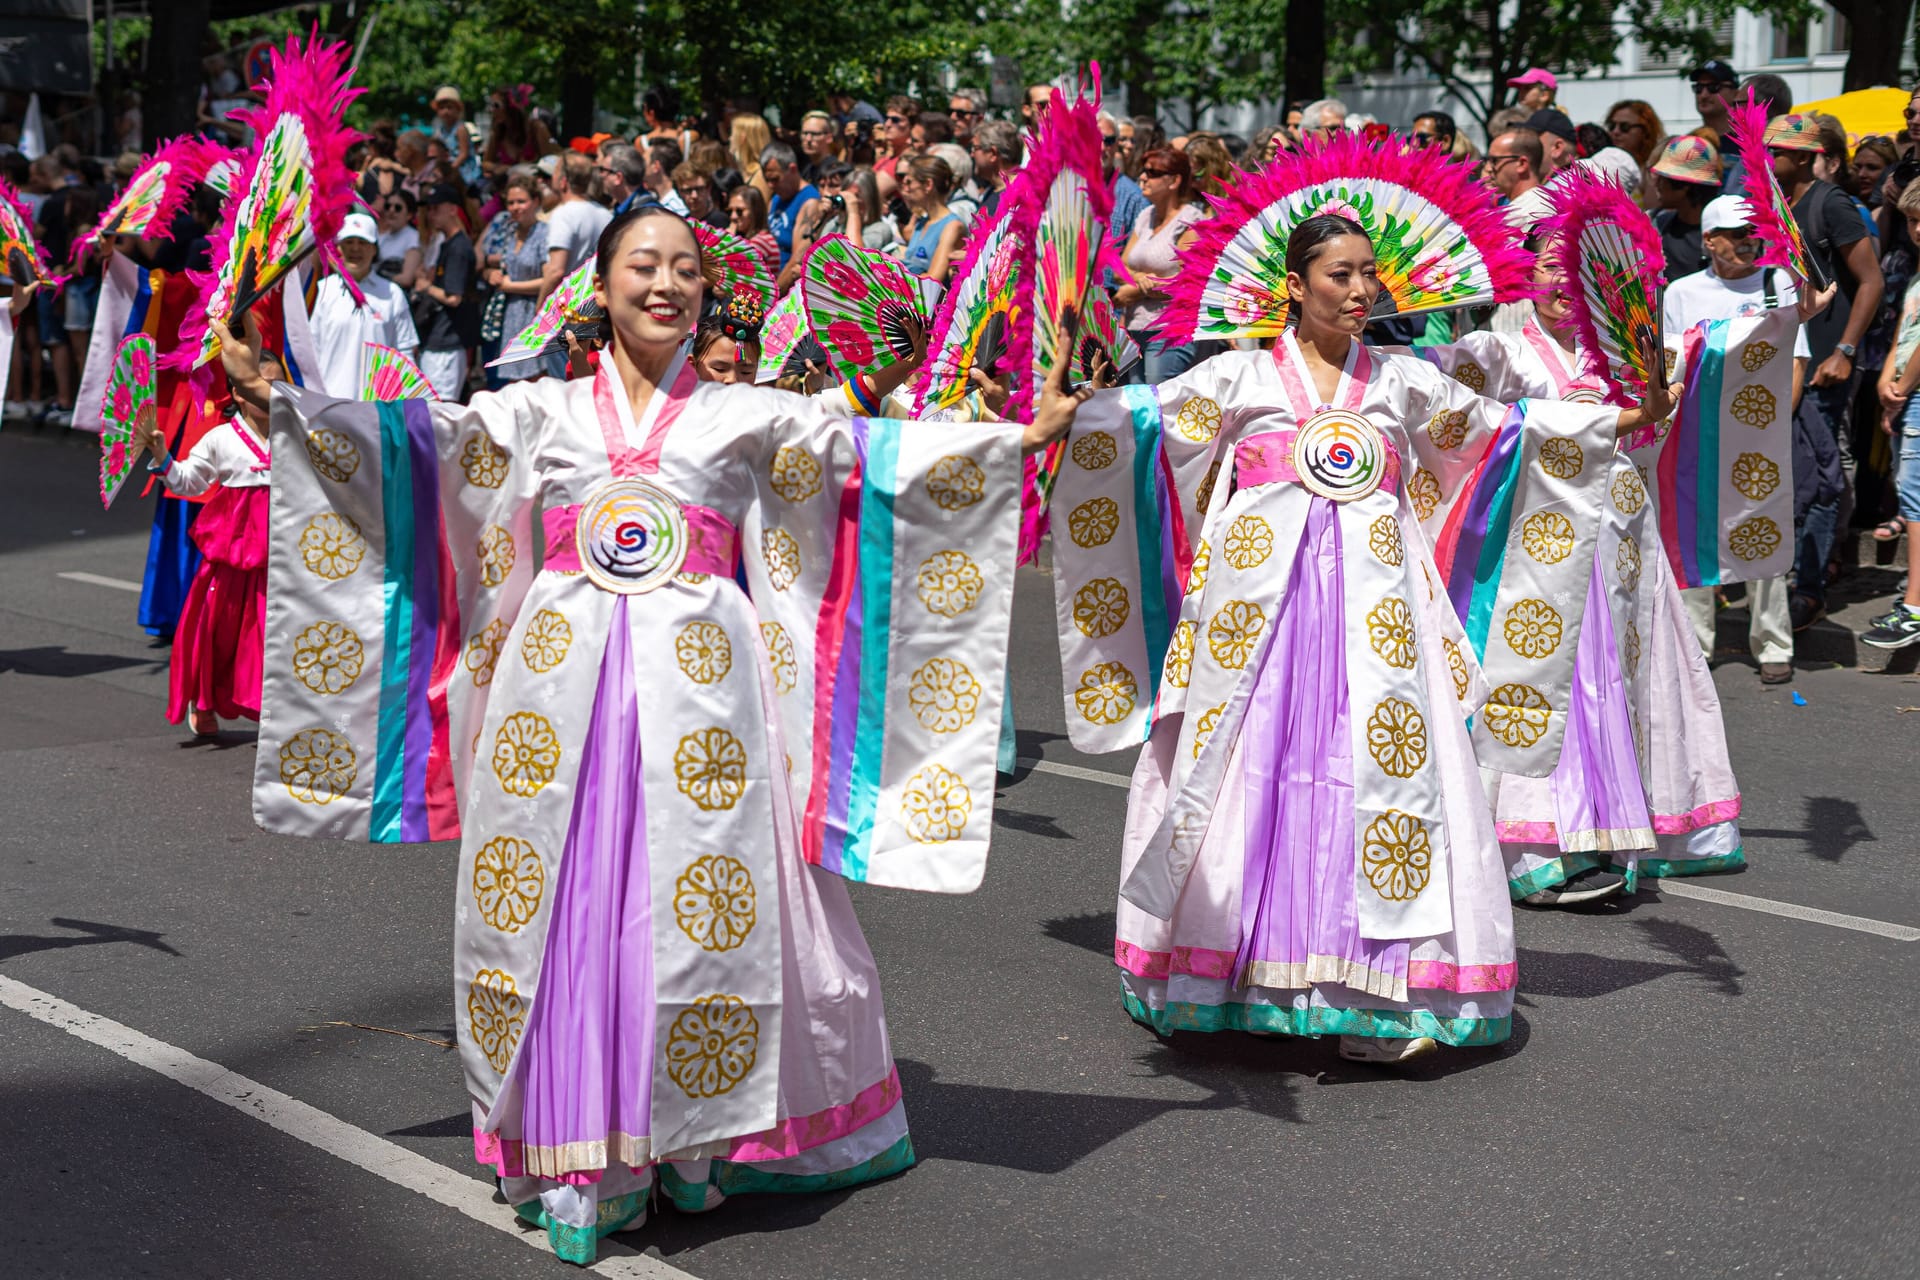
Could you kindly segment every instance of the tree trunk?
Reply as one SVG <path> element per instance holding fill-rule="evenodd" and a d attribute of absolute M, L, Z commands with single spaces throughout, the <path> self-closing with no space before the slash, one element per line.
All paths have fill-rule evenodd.
<path fill-rule="evenodd" d="M 560 119 L 563 146 L 569 138 L 589 136 L 594 132 L 595 84 L 592 74 L 569 73 L 561 82 Z"/>
<path fill-rule="evenodd" d="M 1851 48 L 1844 75 L 1843 92 L 1880 86 L 1902 86 L 1900 62 L 1912 12 L 1913 0 L 1837 0 L 1832 7 L 1847 18 L 1851 26 Z"/>
<path fill-rule="evenodd" d="M 148 140 L 170 138 L 194 130 L 201 76 L 202 44 L 209 26 L 210 0 L 175 0 L 167 6 L 166 19 L 153 23 L 148 46 L 148 91 L 143 101 L 144 121 L 143 133 Z"/>
<path fill-rule="evenodd" d="M 1287 0 L 1285 19 L 1284 66 L 1285 98 L 1281 119 L 1285 119 L 1285 107 L 1293 101 L 1309 102 L 1325 97 L 1326 31 L 1326 0 Z"/>

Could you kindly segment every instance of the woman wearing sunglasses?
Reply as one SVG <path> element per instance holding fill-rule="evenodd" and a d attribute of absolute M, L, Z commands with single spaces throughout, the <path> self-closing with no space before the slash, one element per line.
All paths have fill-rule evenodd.
<path fill-rule="evenodd" d="M 1652 189 L 1651 165 L 1658 155 L 1666 136 L 1662 121 L 1650 104 L 1642 100 L 1622 100 L 1612 105 L 1605 118 L 1610 144 L 1629 153 L 1641 167 L 1642 179 L 1636 194 L 1643 207 L 1648 205 Z"/>
<path fill-rule="evenodd" d="M 1193 228 L 1205 212 L 1195 189 L 1191 162 L 1186 152 L 1165 146 L 1150 151 L 1144 156 L 1138 180 L 1148 203 L 1135 220 L 1124 251 L 1124 262 L 1133 278 L 1115 290 L 1115 303 L 1124 309 L 1124 322 L 1145 355 L 1135 377 L 1153 385 L 1177 376 L 1197 362 L 1197 344 L 1171 344 L 1155 332 L 1168 301 L 1164 288 L 1179 267 L 1178 252 L 1193 240 Z"/>

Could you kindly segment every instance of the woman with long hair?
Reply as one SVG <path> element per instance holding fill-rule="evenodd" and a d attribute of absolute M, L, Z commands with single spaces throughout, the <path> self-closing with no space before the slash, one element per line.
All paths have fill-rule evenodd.
<path fill-rule="evenodd" d="M 730 230 L 748 243 L 766 265 L 770 275 L 777 277 L 780 270 L 780 247 L 769 226 L 767 201 L 757 187 L 743 182 L 732 190 L 726 199 Z"/>
<path fill-rule="evenodd" d="M 730 127 L 729 148 L 734 167 L 759 193 L 763 199 L 771 196 L 771 187 L 761 171 L 760 156 L 773 139 L 767 120 L 757 114 L 742 113 L 734 116 Z"/>
<path fill-rule="evenodd" d="M 1664 125 L 1652 105 L 1642 100 L 1630 99 L 1616 102 L 1609 108 L 1604 120 L 1609 144 L 1629 153 L 1640 167 L 1642 176 L 1639 192 L 1644 206 L 1650 187 L 1651 167 L 1666 139 Z"/>
<path fill-rule="evenodd" d="M 1168 300 L 1166 290 L 1179 267 L 1179 251 L 1192 242 L 1194 226 L 1205 214 L 1194 188 L 1189 153 L 1164 146 L 1148 152 L 1140 169 L 1140 184 L 1148 202 L 1132 226 L 1122 256 L 1133 279 L 1118 286 L 1113 299 L 1123 310 L 1123 322 L 1145 356 L 1138 376 L 1147 383 L 1159 383 L 1180 375 L 1196 362 L 1196 344 L 1175 342 L 1156 332 Z"/>
<path fill-rule="evenodd" d="M 540 188 L 536 171 L 522 166 L 510 172 L 505 182 L 504 204 L 509 223 L 501 253 L 487 264 L 486 284 L 506 299 L 498 330 L 508 340 L 532 322 L 541 300 L 548 257 L 547 224 L 541 220 Z M 543 376 L 545 362 L 535 357 L 488 370 L 490 375 L 503 382 Z"/>
<path fill-rule="evenodd" d="M 526 381 L 458 403 L 365 404 L 280 396 L 271 416 L 287 473 L 275 496 L 266 705 L 254 794 L 265 827 L 381 841 L 461 837 L 455 934 L 456 1031 L 478 1155 L 519 1217 L 546 1230 L 559 1257 L 589 1264 L 603 1235 L 642 1228 L 655 1190 L 684 1213 L 713 1210 L 733 1193 L 841 1189 L 897 1172 L 914 1162 L 875 969 L 842 879 L 954 892 L 978 882 L 992 821 L 994 734 L 966 728 L 998 720 L 1019 514 L 1021 456 L 1062 432 L 1077 398 L 1051 385 L 1031 424 L 950 425 L 931 433 L 850 415 L 877 392 L 867 381 L 816 402 L 749 385 L 702 382 L 686 352 L 705 294 L 705 261 L 691 226 L 659 205 L 616 217 L 598 240 L 594 297 L 612 337 L 591 377 Z M 230 383 L 257 410 L 277 400 L 259 370 L 256 340 L 215 325 Z M 533 564 L 535 510 L 544 524 L 544 563 Z M 824 637 L 839 659 L 816 660 Z"/>

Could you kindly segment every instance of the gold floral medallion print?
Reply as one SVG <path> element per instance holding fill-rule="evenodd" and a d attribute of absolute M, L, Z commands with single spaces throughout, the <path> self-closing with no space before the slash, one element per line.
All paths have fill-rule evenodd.
<path fill-rule="evenodd" d="M 757 901 L 755 887 L 748 867 L 738 860 L 721 854 L 699 857 L 677 878 L 673 903 L 677 923 L 688 938 L 707 951 L 727 951 L 741 946 L 757 921 Z"/>
<path fill-rule="evenodd" d="M 762 540 L 762 551 L 768 577 L 775 590 L 784 591 L 792 586 L 801 573 L 801 554 L 799 544 L 792 534 L 782 528 L 763 531 Z"/>
<path fill-rule="evenodd" d="M 1270 557 L 1273 549 L 1273 537 L 1270 524 L 1263 517 L 1244 513 L 1229 526 L 1223 546 L 1223 553 L 1228 563 L 1236 570 L 1245 571 L 1258 567 Z"/>
<path fill-rule="evenodd" d="M 1530 557 L 1543 564 L 1554 564 L 1564 560 L 1573 552 L 1577 532 L 1569 518 L 1557 512 L 1538 512 L 1527 517 L 1522 526 L 1522 548 Z"/>
<path fill-rule="evenodd" d="M 358 635 L 343 623 L 335 621 L 319 621 L 308 626 L 296 636 L 293 663 L 294 675 L 313 693 L 333 696 L 350 687 L 362 673 L 364 666 L 364 650 Z"/>
<path fill-rule="evenodd" d="M 1390 696 L 1375 707 L 1366 724 L 1368 750 L 1376 763 L 1387 775 L 1398 778 L 1410 778 L 1425 764 L 1428 753 L 1428 732 L 1422 715 L 1414 703 Z"/>
<path fill-rule="evenodd" d="M 957 617 L 975 607 L 984 588 L 984 577 L 976 562 L 959 550 L 945 550 L 936 553 L 923 562 L 916 575 L 916 591 L 923 605 L 932 613 L 949 618 Z"/>
<path fill-rule="evenodd" d="M 471 889 L 483 919 L 495 930 L 515 934 L 535 917 L 544 894 L 546 870 L 532 844 L 518 837 L 500 836 L 486 842 L 476 853 L 471 880 Z"/>
<path fill-rule="evenodd" d="M 1584 466 L 1584 454 L 1579 444 L 1570 438 L 1562 437 L 1550 437 L 1543 442 L 1540 448 L 1539 459 L 1541 469 L 1548 475 L 1557 479 L 1570 480 L 1579 475 Z"/>
<path fill-rule="evenodd" d="M 691 1098 L 716 1097 L 728 1093 L 744 1079 L 757 1060 L 760 1029 L 755 1014 L 746 1002 L 732 995 L 716 994 L 701 998 L 679 1014 L 671 1025 L 665 1051 L 668 1077 Z"/>
<path fill-rule="evenodd" d="M 1432 517 L 1441 502 L 1442 495 L 1438 479 L 1426 468 L 1416 468 L 1407 485 L 1407 494 L 1419 520 L 1424 521 Z"/>
<path fill-rule="evenodd" d="M 1629 673 L 1637 673 L 1641 655 L 1641 638 L 1635 621 L 1630 620 L 1626 625 L 1624 643 L 1626 663 L 1626 668 Z"/>
<path fill-rule="evenodd" d="M 353 440 L 345 434 L 328 428 L 321 428 L 310 433 L 305 440 L 305 446 L 310 463 L 316 472 L 325 478 L 338 483 L 347 483 L 358 470 L 361 461 L 359 451 Z"/>
<path fill-rule="evenodd" d="M 925 484 L 929 497 L 943 510 L 960 511 L 977 503 L 983 499 L 986 479 L 984 471 L 973 458 L 963 455 L 948 455 L 935 463 L 929 470 Z"/>
<path fill-rule="evenodd" d="M 1195 655 L 1195 623 L 1191 620 L 1183 620 L 1176 626 L 1170 641 L 1164 669 L 1165 680 L 1171 687 L 1183 689 L 1190 683 L 1192 662 Z"/>
<path fill-rule="evenodd" d="M 1764 559 L 1779 549 L 1782 540 L 1778 525 L 1769 517 L 1760 516 L 1748 519 L 1735 526 L 1728 535 L 1728 545 L 1731 552 L 1742 561 L 1751 562 Z"/>
<path fill-rule="evenodd" d="M 357 777 L 357 753 L 345 735 L 320 727 L 313 727 L 298 732 L 281 745 L 279 752 L 279 777 L 291 796 L 300 803 L 324 805 L 345 795 Z"/>
<path fill-rule="evenodd" d="M 1516 602 L 1509 610 L 1502 629 L 1505 641 L 1514 652 L 1529 659 L 1539 660 L 1550 656 L 1557 648 L 1563 636 L 1563 621 L 1559 612 L 1542 599 L 1530 598 Z"/>
<path fill-rule="evenodd" d="M 971 798 L 969 790 L 958 774 L 940 764 L 930 764 L 912 775 L 902 793 L 901 821 L 911 838 L 920 843 L 942 843 L 958 839 L 963 835 L 971 812 Z"/>
<path fill-rule="evenodd" d="M 357 523 L 350 518 L 333 512 L 326 512 L 312 518 L 302 529 L 298 539 L 298 544 L 304 566 L 317 577 L 328 580 L 340 580 L 349 576 L 359 568 L 367 553 L 367 544 Z"/>
<path fill-rule="evenodd" d="M 786 630 L 777 622 L 768 621 L 760 624 L 762 639 L 767 649 L 776 691 L 781 694 L 791 693 L 797 685 L 798 669 L 794 648 Z"/>
<path fill-rule="evenodd" d="M 1369 823 L 1363 835 L 1362 865 L 1369 884 L 1381 898 L 1390 901 L 1412 901 L 1429 884 L 1432 871 L 1432 846 L 1425 824 L 1418 818 L 1399 810 L 1389 809 Z"/>
<path fill-rule="evenodd" d="M 490 684 L 495 672 L 497 661 L 509 631 L 508 625 L 501 618 L 495 618 L 469 639 L 465 650 L 464 663 L 477 687 L 484 687 Z"/>
<path fill-rule="evenodd" d="M 1502 685 L 1492 690 L 1482 713 L 1489 732 L 1498 740 L 1510 748 L 1522 749 L 1533 746 L 1546 732 L 1551 712 L 1550 706 L 1543 695 L 1530 684 L 1515 682 Z"/>
<path fill-rule="evenodd" d="M 1210 568 L 1210 545 L 1202 540 L 1191 564 L 1186 589 L 1186 595 L 1198 595 L 1204 590 Z"/>
<path fill-rule="evenodd" d="M 1074 597 L 1073 617 L 1076 627 L 1086 636 L 1097 639 L 1115 634 L 1124 626 L 1130 615 L 1130 598 L 1124 586 L 1115 578 L 1096 578 L 1077 590 Z"/>
<path fill-rule="evenodd" d="M 689 679 L 699 684 L 716 684 L 729 673 L 732 663 L 732 650 L 729 638 L 721 625 L 708 620 L 696 620 L 686 625 L 675 638 L 675 655 L 678 666 Z"/>
<path fill-rule="evenodd" d="M 473 1041 L 496 1072 L 505 1073 L 524 1030 L 529 1004 L 518 992 L 516 980 L 504 970 L 487 968 L 479 971 L 469 985 L 467 1004 L 470 1034 Z"/>
<path fill-rule="evenodd" d="M 1612 499 L 1616 507 L 1624 514 L 1630 516 L 1637 514 L 1647 502 L 1647 492 L 1636 471 L 1623 470 L 1614 476 L 1610 489 Z"/>
<path fill-rule="evenodd" d="M 1469 422 L 1469 414 L 1464 410 L 1443 409 L 1434 413 L 1428 425 L 1429 436 L 1435 445 L 1444 451 L 1458 448 L 1465 441 Z"/>
<path fill-rule="evenodd" d="M 1403 540 L 1396 521 L 1392 516 L 1383 514 L 1372 521 L 1369 527 L 1369 548 L 1377 558 L 1390 567 L 1402 566 L 1405 557 Z"/>
<path fill-rule="evenodd" d="M 1616 569 L 1622 586 L 1630 593 L 1636 591 L 1641 577 L 1643 566 L 1642 554 L 1636 539 L 1629 535 L 1623 535 L 1616 554 Z"/>
<path fill-rule="evenodd" d="M 1212 399 L 1204 396 L 1196 396 L 1187 400 L 1176 414 L 1174 426 L 1176 431 L 1184 438 L 1195 443 L 1204 444 L 1211 442 L 1219 431 L 1223 417 L 1220 405 Z"/>
<path fill-rule="evenodd" d="M 1442 638 L 1443 649 L 1451 678 L 1454 686 L 1457 701 L 1465 702 L 1472 682 L 1466 661 L 1458 644 L 1451 638 Z"/>
<path fill-rule="evenodd" d="M 1224 669 L 1237 670 L 1244 668 L 1251 657 L 1266 623 L 1264 611 L 1258 604 L 1245 600 L 1232 600 L 1223 605 L 1208 622 L 1207 639 L 1209 651 L 1217 663 Z"/>
<path fill-rule="evenodd" d="M 560 761 L 561 749 L 550 720 L 536 712 L 520 711 L 507 716 L 498 730 L 492 755 L 492 767 L 501 786 L 508 793 L 523 797 L 533 797 L 554 778 Z"/>
<path fill-rule="evenodd" d="M 1209 467 L 1197 488 L 1195 496 L 1196 510 L 1203 514 L 1209 510 L 1216 487 L 1221 465 L 1220 461 L 1216 460 Z"/>
<path fill-rule="evenodd" d="M 1070 456 L 1077 465 L 1088 471 L 1097 471 L 1113 464 L 1117 459 L 1117 446 L 1112 434 L 1102 431 L 1093 431 L 1075 440 L 1070 448 Z"/>
<path fill-rule="evenodd" d="M 1774 421 L 1777 413 L 1777 400 L 1771 390 L 1759 384 L 1753 384 L 1739 390 L 1729 405 L 1729 414 L 1745 425 L 1758 429 L 1768 428 Z"/>
<path fill-rule="evenodd" d="M 822 486 L 822 469 L 818 461 L 804 450 L 791 446 L 781 446 L 775 453 L 769 464 L 770 484 L 776 494 L 786 502 L 799 503 L 819 493 Z"/>
<path fill-rule="evenodd" d="M 1743 452 L 1736 457 L 1731 469 L 1731 482 L 1737 491 L 1755 501 L 1763 500 L 1776 490 L 1781 480 L 1780 468 L 1771 460 L 1758 452 Z"/>
<path fill-rule="evenodd" d="M 1131 713 L 1137 700 L 1138 688 L 1136 678 L 1124 664 L 1115 660 L 1097 664 L 1083 672 L 1074 691 L 1075 706 L 1083 717 L 1094 724 L 1109 725 L 1120 723 Z"/>
<path fill-rule="evenodd" d="M 1390 666 L 1400 669 L 1413 669 L 1417 660 L 1416 634 L 1411 608 L 1402 597 L 1390 596 L 1379 602 L 1366 616 L 1369 643 L 1374 652 Z"/>
<path fill-rule="evenodd" d="M 517 560 L 517 549 L 511 533 L 504 527 L 490 524 L 481 534 L 476 548 L 480 566 L 480 579 L 483 586 L 491 588 L 505 584 Z"/>
<path fill-rule="evenodd" d="M 1069 535 L 1076 546 L 1087 548 L 1102 546 L 1109 542 L 1118 530 L 1120 515 L 1118 505 L 1110 498 L 1102 496 L 1090 499 L 1075 506 L 1069 514 L 1068 521 Z"/>
<path fill-rule="evenodd" d="M 1209 709 L 1200 716 L 1195 728 L 1195 734 L 1192 745 L 1192 755 L 1196 760 L 1200 757 L 1214 732 L 1225 709 L 1225 703 L 1221 703 Z"/>
<path fill-rule="evenodd" d="M 460 464 L 469 484 L 479 488 L 498 489 L 503 486 L 509 470 L 509 455 L 483 434 L 476 434 L 465 442 L 462 449 Z"/>
<path fill-rule="evenodd" d="M 1476 392 L 1484 391 L 1487 378 L 1485 370 L 1476 362 L 1470 359 L 1462 362 L 1456 367 L 1452 375 L 1458 382 Z"/>
<path fill-rule="evenodd" d="M 916 718 L 923 727 L 934 733 L 952 733 L 972 723 L 977 713 L 982 687 L 967 666 L 956 659 L 941 657 L 932 659 L 914 671 L 909 684 L 909 704 Z"/>
<path fill-rule="evenodd" d="M 1740 363 L 1745 372 L 1754 373 L 1766 365 L 1777 353 L 1778 349 L 1775 345 L 1762 340 L 1757 340 L 1748 343 L 1743 347 L 1740 358 Z"/>
<path fill-rule="evenodd" d="M 684 736 L 677 746 L 674 757 L 676 783 L 680 791 L 704 811 L 722 811 L 731 809 L 745 792 L 747 757 L 741 741 L 727 730 L 716 726 Z"/>
<path fill-rule="evenodd" d="M 537 673 L 550 672 L 559 666 L 567 656 L 573 636 L 570 623 L 560 612 L 543 608 L 531 619 L 523 638 L 521 653 L 525 666 Z"/>

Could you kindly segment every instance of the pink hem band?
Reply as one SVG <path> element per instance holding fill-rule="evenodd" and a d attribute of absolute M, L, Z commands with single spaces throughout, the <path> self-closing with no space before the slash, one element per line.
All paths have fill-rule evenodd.
<path fill-rule="evenodd" d="M 683 572 L 732 577 L 739 557 L 739 534 L 734 525 L 718 511 L 697 504 L 685 503 L 682 507 L 688 533 L 688 550 L 682 566 Z M 575 533 L 581 503 L 546 509 L 542 514 L 546 551 L 542 568 L 562 572 L 578 572 L 582 570 Z"/>
<path fill-rule="evenodd" d="M 1652 819 L 1653 830 L 1660 835 L 1683 835 L 1699 829 L 1738 819 L 1742 809 L 1742 797 L 1737 795 L 1730 799 L 1710 802 L 1685 813 L 1674 815 L 1653 814 Z"/>
<path fill-rule="evenodd" d="M 1150 951 L 1116 938 L 1115 959 L 1120 968 L 1133 975 L 1152 980 L 1164 980 L 1175 975 L 1226 981 L 1231 975 L 1234 958 L 1233 952 L 1184 946 L 1171 952 Z M 1412 989 L 1441 990 L 1463 993 L 1508 991 L 1517 985 L 1517 965 L 1513 962 L 1491 965 L 1460 965 L 1444 961 L 1413 960 L 1408 963 L 1407 986 Z"/>

